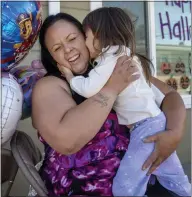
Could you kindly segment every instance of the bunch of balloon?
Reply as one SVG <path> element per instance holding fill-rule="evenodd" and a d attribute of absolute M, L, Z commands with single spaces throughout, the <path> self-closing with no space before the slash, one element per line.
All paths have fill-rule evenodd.
<path fill-rule="evenodd" d="M 37 81 L 41 78 L 46 74 L 46 71 L 43 66 L 40 60 L 33 60 L 30 66 L 26 66 L 20 65 L 22 66 L 17 66 L 11 69 L 10 72 L 13 76 L 17 78 L 17 80 L 21 87 L 23 92 L 23 100 L 22 115 L 21 119 L 24 119 L 30 117 L 31 113 L 32 101 L 31 102 L 32 94 L 32 90 Z"/>
<path fill-rule="evenodd" d="M 15 131 L 18 123 L 22 115 L 23 111 L 23 100 L 26 96 L 23 93 L 22 85 L 20 85 L 19 80 L 16 75 L 14 77 L 14 72 L 11 72 L 12 69 L 16 68 L 21 61 L 25 58 L 31 48 L 32 48 L 38 37 L 38 34 L 42 24 L 42 9 L 40 1 L 1 1 L 1 33 L 2 31 L 1 40 L 1 70 L 2 74 L 1 76 L 2 84 L 1 91 L 2 95 L 1 112 L 1 118 L 2 122 L 1 127 L 1 143 L 3 144 L 9 140 Z M 27 70 L 24 75 L 27 75 Z"/>
<path fill-rule="evenodd" d="M 16 78 L 14 76 L 7 72 L 2 72 L 1 75 L 2 79 L 1 82 L 1 92 L 2 96 L 1 109 L 1 140 L 2 144 L 3 144 L 9 140 L 10 138 L 14 133 L 17 126 L 17 124 L 21 117 L 22 113 L 23 95 L 21 87 L 18 83 Z"/>

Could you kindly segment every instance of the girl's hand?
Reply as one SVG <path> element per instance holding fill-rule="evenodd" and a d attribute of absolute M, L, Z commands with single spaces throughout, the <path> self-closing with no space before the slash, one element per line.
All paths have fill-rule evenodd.
<path fill-rule="evenodd" d="M 71 70 L 70 69 L 63 66 L 58 65 L 58 68 L 59 70 L 62 74 L 67 80 L 69 83 L 70 81 L 74 76 Z"/>
<path fill-rule="evenodd" d="M 176 136 L 177 131 L 170 130 L 166 130 L 168 131 L 161 132 L 154 135 L 148 137 L 144 139 L 145 144 L 146 143 L 150 143 L 154 142 L 155 144 L 155 148 L 151 155 L 149 157 L 145 162 L 142 168 L 144 170 L 150 167 L 148 171 L 147 175 L 149 175 L 164 161 L 175 151 L 181 139 L 181 137 L 177 135 Z"/>
<path fill-rule="evenodd" d="M 137 63 L 133 60 L 132 61 L 132 57 L 124 56 L 122 56 L 118 58 L 115 68 L 110 78 L 104 87 L 105 88 L 106 88 L 113 93 L 117 95 L 124 89 L 133 82 L 137 80 L 140 76 L 139 74 L 135 74 L 138 72 L 138 68 L 136 67 Z"/>

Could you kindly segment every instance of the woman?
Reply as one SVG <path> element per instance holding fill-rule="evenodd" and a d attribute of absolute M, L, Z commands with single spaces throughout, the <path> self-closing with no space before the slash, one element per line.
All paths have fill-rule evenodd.
<path fill-rule="evenodd" d="M 71 91 L 68 84 L 61 76 L 66 74 L 59 72 L 58 67 L 68 68 L 76 75 L 83 74 L 85 77 L 89 70 L 88 64 L 89 56 L 88 51 L 85 45 L 85 37 L 80 23 L 73 17 L 63 13 L 53 16 L 49 16 L 44 22 L 40 32 L 40 40 L 42 61 L 49 75 L 38 81 L 33 91 L 32 104 L 32 118 L 34 126 L 42 137 L 41 139 L 45 145 L 45 158 L 40 173 L 49 191 L 49 195 L 59 196 L 62 195 L 89 195 L 112 196 L 111 184 L 123 156 L 127 148 L 129 135 L 128 134 L 127 128 L 118 124 L 117 117 L 112 108 L 117 96 L 125 87 L 138 78 L 138 75 L 131 75 L 137 71 L 129 57 L 124 56 L 118 59 L 115 70 L 107 83 L 98 94 L 86 100 Z M 181 97 L 174 91 L 169 88 L 163 83 L 153 77 L 150 81 L 166 95 L 161 105 L 164 112 L 167 118 L 167 131 L 147 138 L 146 143 L 156 141 L 156 148 L 152 154 L 143 166 L 143 169 L 150 167 L 149 174 L 175 150 L 183 135 L 182 129 L 186 113 Z"/>

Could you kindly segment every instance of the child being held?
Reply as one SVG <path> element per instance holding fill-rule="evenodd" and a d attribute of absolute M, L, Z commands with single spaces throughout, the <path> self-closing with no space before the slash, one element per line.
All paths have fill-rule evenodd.
<path fill-rule="evenodd" d="M 119 57 L 125 55 L 131 56 L 139 70 L 140 78 L 131 84 L 119 94 L 113 107 L 117 114 L 119 123 L 128 126 L 130 129 L 130 143 L 127 151 L 120 164 L 120 166 L 113 181 L 113 196 L 144 196 L 150 176 L 147 176 L 147 169 L 143 171 L 142 166 L 154 149 L 154 143 L 144 143 L 142 139 L 150 135 L 154 135 L 158 132 L 164 132 L 166 129 L 166 118 L 156 102 L 154 93 L 150 84 L 151 71 L 149 60 L 142 56 L 135 53 L 135 42 L 134 27 L 130 18 L 122 9 L 113 7 L 109 8 L 104 7 L 93 11 L 86 16 L 83 22 L 83 26 L 86 34 L 86 44 L 89 50 L 91 57 L 96 65 L 89 73 L 87 78 L 80 76 L 75 77 L 71 74 L 65 76 L 69 82 L 72 89 L 79 94 L 87 98 L 92 96 L 99 92 L 109 79 L 113 71 Z M 158 167 L 153 173 L 164 187 L 180 196 L 191 196 L 191 186 L 187 177 L 184 173 L 183 169 L 175 151 L 171 156 Z"/>

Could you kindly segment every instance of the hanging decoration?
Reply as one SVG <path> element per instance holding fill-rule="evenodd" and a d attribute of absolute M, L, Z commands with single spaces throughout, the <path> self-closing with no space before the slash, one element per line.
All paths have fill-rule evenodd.
<path fill-rule="evenodd" d="M 162 58 L 166 60 L 162 62 L 161 65 L 161 71 L 165 74 L 167 75 L 171 73 L 171 65 L 167 58 L 165 57 L 166 58 Z"/>
<path fill-rule="evenodd" d="M 175 73 L 185 73 L 185 65 L 180 57 L 179 58 L 179 59 L 175 66 Z"/>

